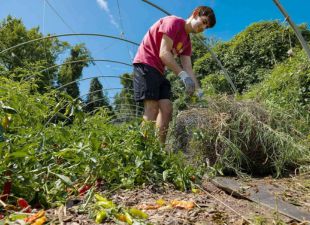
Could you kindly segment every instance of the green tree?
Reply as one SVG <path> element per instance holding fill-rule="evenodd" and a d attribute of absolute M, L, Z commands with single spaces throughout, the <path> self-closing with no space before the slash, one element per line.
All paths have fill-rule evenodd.
<path fill-rule="evenodd" d="M 207 44 L 209 48 L 210 48 L 214 47 L 219 41 L 213 38 L 206 37 L 203 33 L 200 33 L 196 34 L 191 37 L 192 49 L 192 54 L 191 59 L 193 63 L 198 59 L 205 55 L 207 52 L 208 54 L 208 49 L 206 46 Z M 204 42 L 205 44 L 201 43 Z"/>
<path fill-rule="evenodd" d="M 287 53 L 289 49 L 296 47 L 300 48 L 300 45 L 292 30 L 288 27 L 281 24 L 277 21 L 266 21 L 264 22 L 254 23 L 237 35 L 230 41 L 223 43 L 218 43 L 213 49 L 232 77 L 232 79 L 239 92 L 246 90 L 252 85 L 257 83 L 263 80 L 268 71 L 276 65 L 289 57 Z M 194 65 L 195 72 L 204 76 L 214 75 L 222 79 L 223 76 L 219 67 L 214 61 L 209 52 L 196 61 Z M 309 31 L 305 25 L 299 26 L 306 38 L 309 38 Z M 212 83 L 219 92 L 230 92 L 230 89 L 226 90 L 221 90 L 222 85 L 217 89 L 216 83 L 222 83 L 220 82 Z"/>
<path fill-rule="evenodd" d="M 103 89 L 103 87 L 98 78 L 96 77 L 91 80 L 89 92 L 87 97 L 86 106 L 88 112 L 94 112 L 94 110 L 99 108 L 102 107 L 106 108 L 108 111 L 110 115 L 112 111 L 112 108 L 109 102 L 109 101 L 108 97 L 104 94 Z"/>
<path fill-rule="evenodd" d="M 38 90 L 41 92 L 45 92 L 47 87 L 52 86 L 57 70 L 57 68 L 42 72 L 43 69 L 54 65 L 58 55 L 64 51 L 68 45 L 66 42 L 61 42 L 56 38 L 51 39 L 46 39 L 30 43 L 8 51 L 0 55 L 0 71 L 2 75 L 18 81 L 22 79 L 27 79 L 32 78 L 38 86 Z M 42 38 L 43 34 L 39 32 L 39 27 L 32 28 L 27 30 L 21 19 L 17 19 L 10 16 L 0 22 L 0 51 L 1 51 L 19 44 L 35 39 Z"/>
<path fill-rule="evenodd" d="M 78 44 L 73 47 L 72 47 L 70 55 L 64 62 L 64 65 L 61 66 L 58 77 L 58 83 L 60 86 L 64 86 L 64 87 L 60 89 L 65 91 L 74 98 L 78 97 L 80 93 L 79 91 L 78 82 L 74 82 L 81 78 L 82 74 L 84 68 L 89 66 L 90 62 L 86 60 L 91 58 L 90 53 L 84 44 Z M 70 63 L 74 61 L 79 61 L 81 62 L 72 63 Z M 72 85 L 68 83 L 73 82 Z"/>

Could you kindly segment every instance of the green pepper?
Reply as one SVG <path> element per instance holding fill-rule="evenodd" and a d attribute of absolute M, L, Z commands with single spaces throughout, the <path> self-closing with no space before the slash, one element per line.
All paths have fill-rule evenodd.
<path fill-rule="evenodd" d="M 110 202 L 107 198 L 100 196 L 102 195 L 96 194 L 95 193 L 95 197 L 97 201 L 96 205 L 106 208 L 110 209 L 111 208 L 115 208 L 115 204 L 111 201 Z"/>
<path fill-rule="evenodd" d="M 9 215 L 9 220 L 12 221 L 20 220 L 25 218 L 28 217 L 28 214 L 13 214 Z"/>
<path fill-rule="evenodd" d="M 115 204 L 111 201 L 100 201 L 96 203 L 96 205 L 101 206 L 108 209 L 115 208 Z"/>
<path fill-rule="evenodd" d="M 134 208 L 130 208 L 129 211 L 129 212 L 133 217 L 141 219 L 148 219 L 148 215 L 142 211 L 138 209 Z"/>
<path fill-rule="evenodd" d="M 107 218 L 107 214 L 105 210 L 101 210 L 103 211 L 98 212 L 96 216 L 95 222 L 99 224 L 99 223 L 103 223 L 101 222 Z"/>
<path fill-rule="evenodd" d="M 97 201 L 108 201 L 107 198 L 104 197 L 98 194 L 96 194 L 94 195 Z"/>

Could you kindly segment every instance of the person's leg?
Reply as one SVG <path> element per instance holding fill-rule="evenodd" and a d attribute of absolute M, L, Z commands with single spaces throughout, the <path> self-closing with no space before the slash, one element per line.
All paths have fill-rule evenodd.
<path fill-rule="evenodd" d="M 173 109 L 171 101 L 168 99 L 162 99 L 158 101 L 159 108 L 159 112 L 156 120 L 156 124 L 159 129 L 159 134 L 160 142 L 164 144 L 166 139 L 167 132 L 169 127 L 169 123 L 172 117 L 172 113 Z"/>
<path fill-rule="evenodd" d="M 154 68 L 150 66 L 142 64 L 134 64 L 134 84 L 133 82 L 135 101 L 144 101 L 144 113 L 143 117 L 144 121 L 150 121 L 154 122 L 154 127 L 157 120 L 159 112 L 159 103 L 160 99 L 169 99 L 169 93 L 170 87 L 167 83 L 166 79 Z M 164 124 L 159 126 L 159 130 L 163 130 L 163 126 L 167 124 L 165 120 L 167 112 L 161 109 L 163 116 L 159 116 L 160 124 Z M 160 134 L 164 132 L 160 132 L 159 135 L 161 141 L 164 142 L 165 136 Z M 164 121 L 163 123 L 161 118 L 163 117 Z"/>
<path fill-rule="evenodd" d="M 143 119 L 146 121 L 153 121 L 155 122 L 159 112 L 159 101 L 155 100 L 144 100 L 144 112 Z"/>

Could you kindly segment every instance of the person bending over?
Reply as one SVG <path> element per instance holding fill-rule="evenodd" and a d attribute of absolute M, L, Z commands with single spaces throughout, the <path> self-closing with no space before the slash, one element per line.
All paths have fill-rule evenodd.
<path fill-rule="evenodd" d="M 135 101 L 143 101 L 144 107 L 144 112 L 143 119 L 147 121 L 156 121 L 156 124 L 159 129 L 159 137 L 161 142 L 165 143 L 166 136 L 168 128 L 172 115 L 171 89 L 171 85 L 165 76 L 165 67 L 173 71 L 183 82 L 185 86 L 185 90 L 187 94 L 192 95 L 196 91 L 198 96 L 202 96 L 202 91 L 199 86 L 197 79 L 193 72 L 191 60 L 192 49 L 191 44 L 190 33 L 199 33 L 214 26 L 216 22 L 216 18 L 212 8 L 205 6 L 200 6 L 195 8 L 190 17 L 185 20 L 176 16 L 168 16 L 160 19 L 154 24 L 150 28 L 145 35 L 139 47 L 133 62 L 134 72 L 133 84 L 134 88 L 134 95 Z M 176 62 L 176 57 L 180 57 L 181 66 Z"/>

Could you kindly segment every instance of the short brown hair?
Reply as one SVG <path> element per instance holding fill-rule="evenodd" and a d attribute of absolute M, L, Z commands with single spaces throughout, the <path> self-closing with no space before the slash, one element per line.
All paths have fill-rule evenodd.
<path fill-rule="evenodd" d="M 213 27 L 216 23 L 216 18 L 214 12 L 210 7 L 206 6 L 200 6 L 196 8 L 195 8 L 192 14 L 193 16 L 196 13 L 198 13 L 198 16 L 206 16 L 208 20 L 208 26 L 209 28 Z"/>

